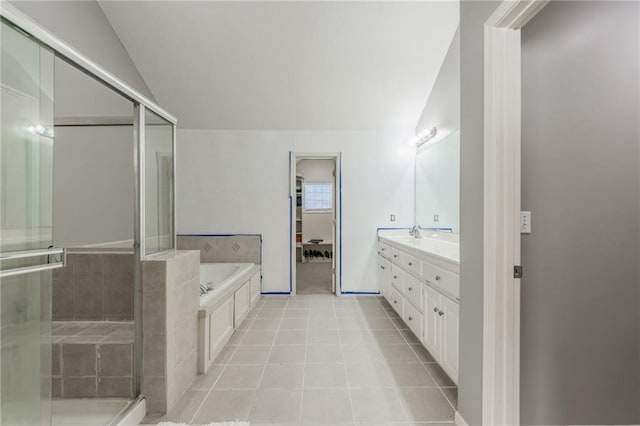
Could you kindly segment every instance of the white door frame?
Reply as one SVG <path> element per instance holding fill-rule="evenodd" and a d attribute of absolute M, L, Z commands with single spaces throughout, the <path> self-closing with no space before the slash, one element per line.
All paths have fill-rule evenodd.
<path fill-rule="evenodd" d="M 297 161 L 303 159 L 326 160 L 333 160 L 335 169 L 334 184 L 334 225 L 335 235 L 333 241 L 333 269 L 334 293 L 339 296 L 342 295 L 341 252 L 342 239 L 341 220 L 342 216 L 341 203 L 342 199 L 341 194 L 341 152 L 322 152 L 318 153 L 302 152 L 290 152 L 290 189 L 289 194 L 290 206 L 290 291 L 292 296 L 296 294 L 297 290 L 296 279 L 296 223 L 295 219 L 296 215 L 296 187 Z"/>
<path fill-rule="evenodd" d="M 484 217 L 483 378 L 483 425 L 520 425 L 520 279 L 514 278 L 514 265 L 520 265 L 520 241 L 519 218 L 520 207 L 521 89 L 521 52 L 520 29 L 547 4 L 549 0 L 510 0 L 502 3 L 484 24 Z"/>

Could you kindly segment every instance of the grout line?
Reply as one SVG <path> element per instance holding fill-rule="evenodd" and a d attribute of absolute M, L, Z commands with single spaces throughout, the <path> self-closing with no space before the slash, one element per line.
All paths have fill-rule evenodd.
<path fill-rule="evenodd" d="M 309 339 L 309 335 L 310 317 L 311 307 L 309 302 L 309 308 L 307 312 L 307 317 L 305 318 L 306 324 L 305 353 L 303 363 L 303 367 L 302 380 L 300 394 L 300 403 L 298 413 L 298 421 L 301 425 L 302 421 L 302 417 L 304 398 L 304 394 L 306 374 L 307 359 L 308 355 Z"/>

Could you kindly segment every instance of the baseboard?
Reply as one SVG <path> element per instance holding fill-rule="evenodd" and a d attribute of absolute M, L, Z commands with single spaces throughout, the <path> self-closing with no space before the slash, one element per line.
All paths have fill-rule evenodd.
<path fill-rule="evenodd" d="M 455 424 L 458 426 L 469 426 L 468 424 L 462 416 L 459 411 L 456 411 L 455 416 Z"/>

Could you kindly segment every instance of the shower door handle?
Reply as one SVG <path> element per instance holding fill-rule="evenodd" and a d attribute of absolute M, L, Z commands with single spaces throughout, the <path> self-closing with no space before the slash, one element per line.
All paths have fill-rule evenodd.
<path fill-rule="evenodd" d="M 66 250 L 63 248 L 51 248 L 47 249 L 31 250 L 4 253 L 0 254 L 0 262 L 34 257 L 47 256 L 47 263 L 3 270 L 0 270 L 0 278 L 2 278 L 30 273 L 43 271 L 61 268 L 66 266 Z M 60 255 L 60 259 L 55 262 L 50 262 L 49 256 Z"/>

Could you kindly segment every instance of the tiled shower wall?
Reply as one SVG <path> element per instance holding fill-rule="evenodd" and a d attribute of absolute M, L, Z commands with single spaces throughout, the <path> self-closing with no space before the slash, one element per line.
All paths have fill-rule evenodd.
<path fill-rule="evenodd" d="M 133 254 L 127 253 L 72 253 L 67 255 L 67 267 L 53 270 L 52 317 L 54 321 L 128 321 L 133 320 L 133 269 L 134 263 Z"/>
<path fill-rule="evenodd" d="M 261 235 L 226 235 L 222 236 L 212 235 L 179 235 L 177 238 L 177 248 L 181 250 L 200 250 L 200 263 L 214 263 L 218 262 L 241 263 L 250 263 L 261 264 Z"/>
<path fill-rule="evenodd" d="M 143 334 L 143 373 L 142 389 L 147 399 L 147 413 L 164 413 L 170 410 L 195 378 L 197 373 L 197 341 L 199 296 L 199 254 L 195 251 L 176 251 L 165 255 L 144 260 L 142 266 L 143 310 L 142 314 Z"/>

